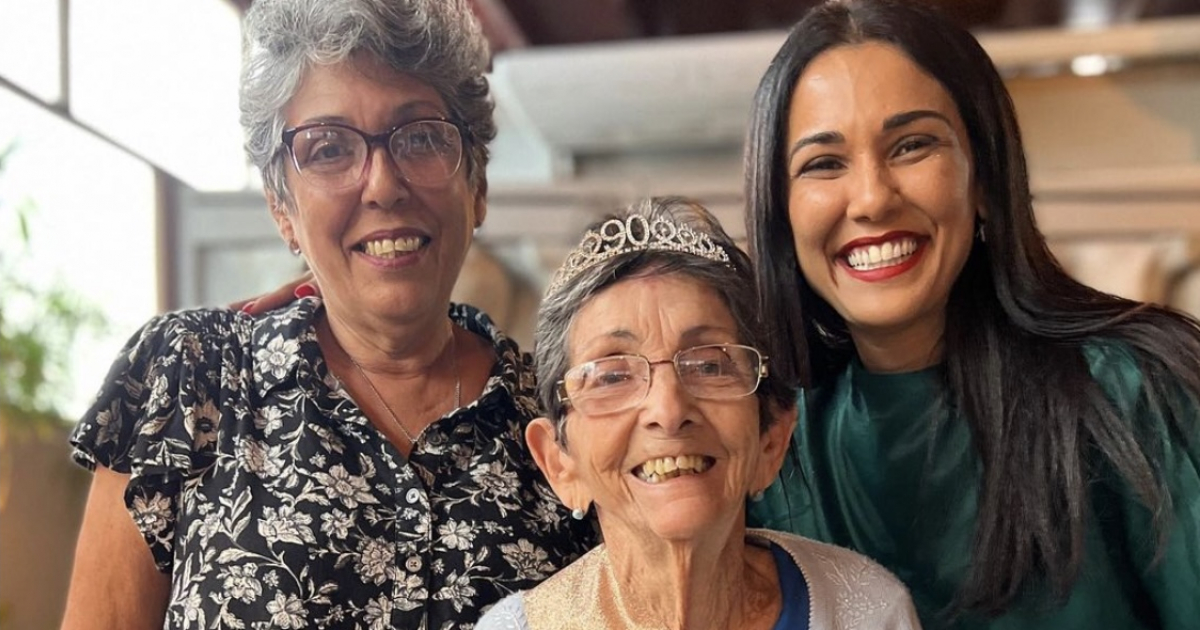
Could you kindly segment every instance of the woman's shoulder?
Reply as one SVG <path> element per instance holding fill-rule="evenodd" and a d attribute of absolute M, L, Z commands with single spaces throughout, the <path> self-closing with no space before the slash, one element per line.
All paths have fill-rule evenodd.
<path fill-rule="evenodd" d="M 529 354 L 522 351 L 517 342 L 505 333 L 486 312 L 474 306 L 464 303 L 450 303 L 449 316 L 456 324 L 488 341 L 491 345 L 501 364 L 513 366 L 517 368 L 530 369 L 532 360 Z"/>
<path fill-rule="evenodd" d="M 467 330 L 488 340 L 496 347 L 510 347 L 519 351 L 515 342 L 507 336 L 504 332 L 486 312 L 475 306 L 465 303 L 451 302 L 448 315 L 457 324 Z"/>
<path fill-rule="evenodd" d="M 256 325 L 255 319 L 247 314 L 224 308 L 194 308 L 172 311 L 154 316 L 132 335 L 120 354 L 130 362 L 136 365 L 138 361 L 180 355 L 200 355 L 223 351 L 231 347 L 245 347 L 249 345 Z"/>
<path fill-rule="evenodd" d="M 521 350 L 517 342 L 508 336 L 484 311 L 466 303 L 451 303 L 449 313 L 451 319 L 461 327 L 491 342 L 497 361 L 485 390 L 485 397 L 490 392 L 499 389 L 507 391 L 519 414 L 532 418 L 539 414 L 540 408 L 536 399 L 536 376 L 531 355 Z"/>
<path fill-rule="evenodd" d="M 1081 350 L 1091 375 L 1106 395 L 1122 413 L 1131 413 L 1145 405 L 1149 389 L 1154 390 L 1150 397 L 1156 399 L 1164 395 L 1179 403 L 1191 399 L 1191 404 L 1198 404 L 1200 392 L 1193 391 L 1186 385 L 1187 381 L 1171 371 L 1165 362 L 1147 351 L 1141 350 L 1124 341 L 1101 338 L 1091 338 L 1082 345 Z"/>
<path fill-rule="evenodd" d="M 200 308 L 174 311 L 155 316 L 134 333 L 118 353 L 92 405 L 77 424 L 71 438 L 77 461 L 90 468 L 98 463 L 121 472 L 129 472 L 139 452 L 139 442 L 164 440 L 174 432 L 181 446 L 207 442 L 190 436 L 196 431 L 195 407 L 208 414 L 208 403 L 223 398 L 226 393 L 246 395 L 240 383 L 249 376 L 241 373 L 252 361 L 256 344 L 285 334 L 290 318 L 308 322 L 299 306 L 258 317 L 223 308 Z M 192 449 L 180 447 L 173 460 L 192 461 Z M 161 449 L 150 443 L 146 447 L 161 456 Z"/>
<path fill-rule="evenodd" d="M 608 595 L 602 585 L 608 560 L 606 545 L 601 543 L 545 580 L 522 594 L 520 601 L 520 621 L 538 627 L 547 627 L 555 620 L 568 615 L 577 620 L 589 620 L 601 618 L 605 599 Z"/>
<path fill-rule="evenodd" d="M 761 529 L 749 529 L 748 534 L 749 539 L 772 543 L 787 551 L 798 563 L 802 570 L 817 568 L 834 569 L 839 575 L 859 575 L 869 578 L 876 578 L 899 585 L 899 581 L 884 567 L 868 557 L 851 549 L 814 540 L 803 536 L 781 531 Z"/>
<path fill-rule="evenodd" d="M 142 327 L 132 334 L 117 355 L 117 359 L 110 371 L 108 381 L 146 380 L 166 369 L 176 369 L 181 366 L 194 365 L 213 360 L 231 346 L 243 346 L 248 343 L 254 322 L 249 316 L 227 309 L 198 308 L 168 312 L 151 317 Z"/>
<path fill-rule="evenodd" d="M 171 311 L 151 317 L 141 329 L 143 337 L 151 334 L 166 335 L 231 335 L 242 329 L 246 329 L 253 323 L 251 316 L 230 309 L 201 307 Z"/>
<path fill-rule="evenodd" d="M 789 554 L 803 575 L 808 587 L 812 609 L 813 628 L 834 627 L 833 620 L 856 619 L 847 627 L 907 629 L 920 627 L 908 590 L 889 570 L 868 557 L 850 549 L 821 542 L 789 533 L 762 529 L 751 529 L 747 533 L 749 539 L 776 544 Z"/>
<path fill-rule="evenodd" d="M 1141 371 L 1139 366 L 1141 354 L 1127 343 L 1122 341 L 1099 337 L 1093 337 L 1086 340 L 1081 346 L 1081 351 L 1090 370 L 1095 378 L 1110 378 L 1116 375 L 1140 375 Z"/>

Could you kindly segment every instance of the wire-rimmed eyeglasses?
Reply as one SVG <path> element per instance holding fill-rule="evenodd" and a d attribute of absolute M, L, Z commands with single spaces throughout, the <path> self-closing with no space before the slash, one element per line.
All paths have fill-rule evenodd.
<path fill-rule="evenodd" d="M 617 355 L 604 357 L 572 367 L 557 384 L 557 395 L 560 403 L 568 404 L 586 415 L 597 416 L 615 413 L 635 407 L 645 399 L 651 386 L 652 366 L 672 363 L 682 388 L 694 397 L 702 399 L 733 399 L 748 396 L 756 391 L 762 379 L 767 376 L 766 358 L 754 347 L 735 344 L 713 344 L 691 347 L 679 351 L 669 360 L 651 361 L 642 355 Z"/>
<path fill-rule="evenodd" d="M 462 131 L 457 123 L 439 118 L 411 120 L 374 136 L 347 124 L 324 122 L 306 124 L 284 130 L 281 141 L 292 157 L 293 164 L 301 177 L 310 184 L 325 189 L 347 188 L 361 182 L 367 168 L 372 148 L 376 146 L 386 147 L 401 176 L 411 184 L 430 187 L 445 185 L 457 173 L 463 158 Z"/>

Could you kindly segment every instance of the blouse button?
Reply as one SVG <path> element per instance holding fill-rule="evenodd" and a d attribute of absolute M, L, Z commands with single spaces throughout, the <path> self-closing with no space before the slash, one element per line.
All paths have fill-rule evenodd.
<path fill-rule="evenodd" d="M 409 504 L 414 504 L 418 502 L 420 498 L 421 494 L 419 490 L 415 488 L 410 488 L 405 495 L 406 499 Z"/>
<path fill-rule="evenodd" d="M 405 568 L 410 572 L 416 572 L 420 570 L 422 566 L 422 562 L 420 557 L 416 556 L 411 556 L 406 560 L 405 564 Z"/>

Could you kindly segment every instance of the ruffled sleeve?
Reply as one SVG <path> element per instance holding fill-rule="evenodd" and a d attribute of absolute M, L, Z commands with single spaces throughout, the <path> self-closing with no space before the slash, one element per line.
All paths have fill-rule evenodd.
<path fill-rule="evenodd" d="M 230 311 L 200 310 L 167 314 L 149 321 L 121 350 L 92 405 L 70 435 L 74 461 L 92 470 L 98 465 L 131 476 L 124 498 L 135 522 L 148 543 L 160 570 L 167 571 L 171 563 L 179 496 L 183 481 L 200 474 L 214 462 L 223 386 L 237 390 L 232 374 L 237 374 L 240 362 L 235 324 L 238 315 Z"/>

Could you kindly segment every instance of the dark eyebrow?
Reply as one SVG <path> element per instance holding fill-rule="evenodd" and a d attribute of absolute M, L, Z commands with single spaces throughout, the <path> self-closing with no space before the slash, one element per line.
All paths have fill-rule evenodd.
<path fill-rule="evenodd" d="M 825 131 L 813 134 L 800 139 L 795 142 L 789 152 L 788 157 L 788 161 L 799 151 L 805 147 L 814 144 L 821 144 L 823 145 L 845 143 L 845 138 L 841 133 L 833 131 Z"/>
<path fill-rule="evenodd" d="M 941 120 L 948 126 L 952 126 L 952 122 L 944 115 L 934 110 L 914 110 L 894 115 L 886 119 L 882 127 L 884 131 L 894 130 L 924 118 L 935 118 Z M 818 144 L 823 145 L 845 143 L 845 138 L 841 133 L 833 131 L 824 131 L 815 133 L 800 139 L 794 143 L 788 154 L 789 161 L 798 151 L 809 145 Z"/>
<path fill-rule="evenodd" d="M 948 126 L 953 127 L 950 120 L 944 115 L 938 112 L 931 110 L 915 110 L 894 115 L 886 119 L 882 127 L 884 131 L 890 131 L 902 127 L 920 119 L 929 118 L 935 118 L 941 120 Z"/>

